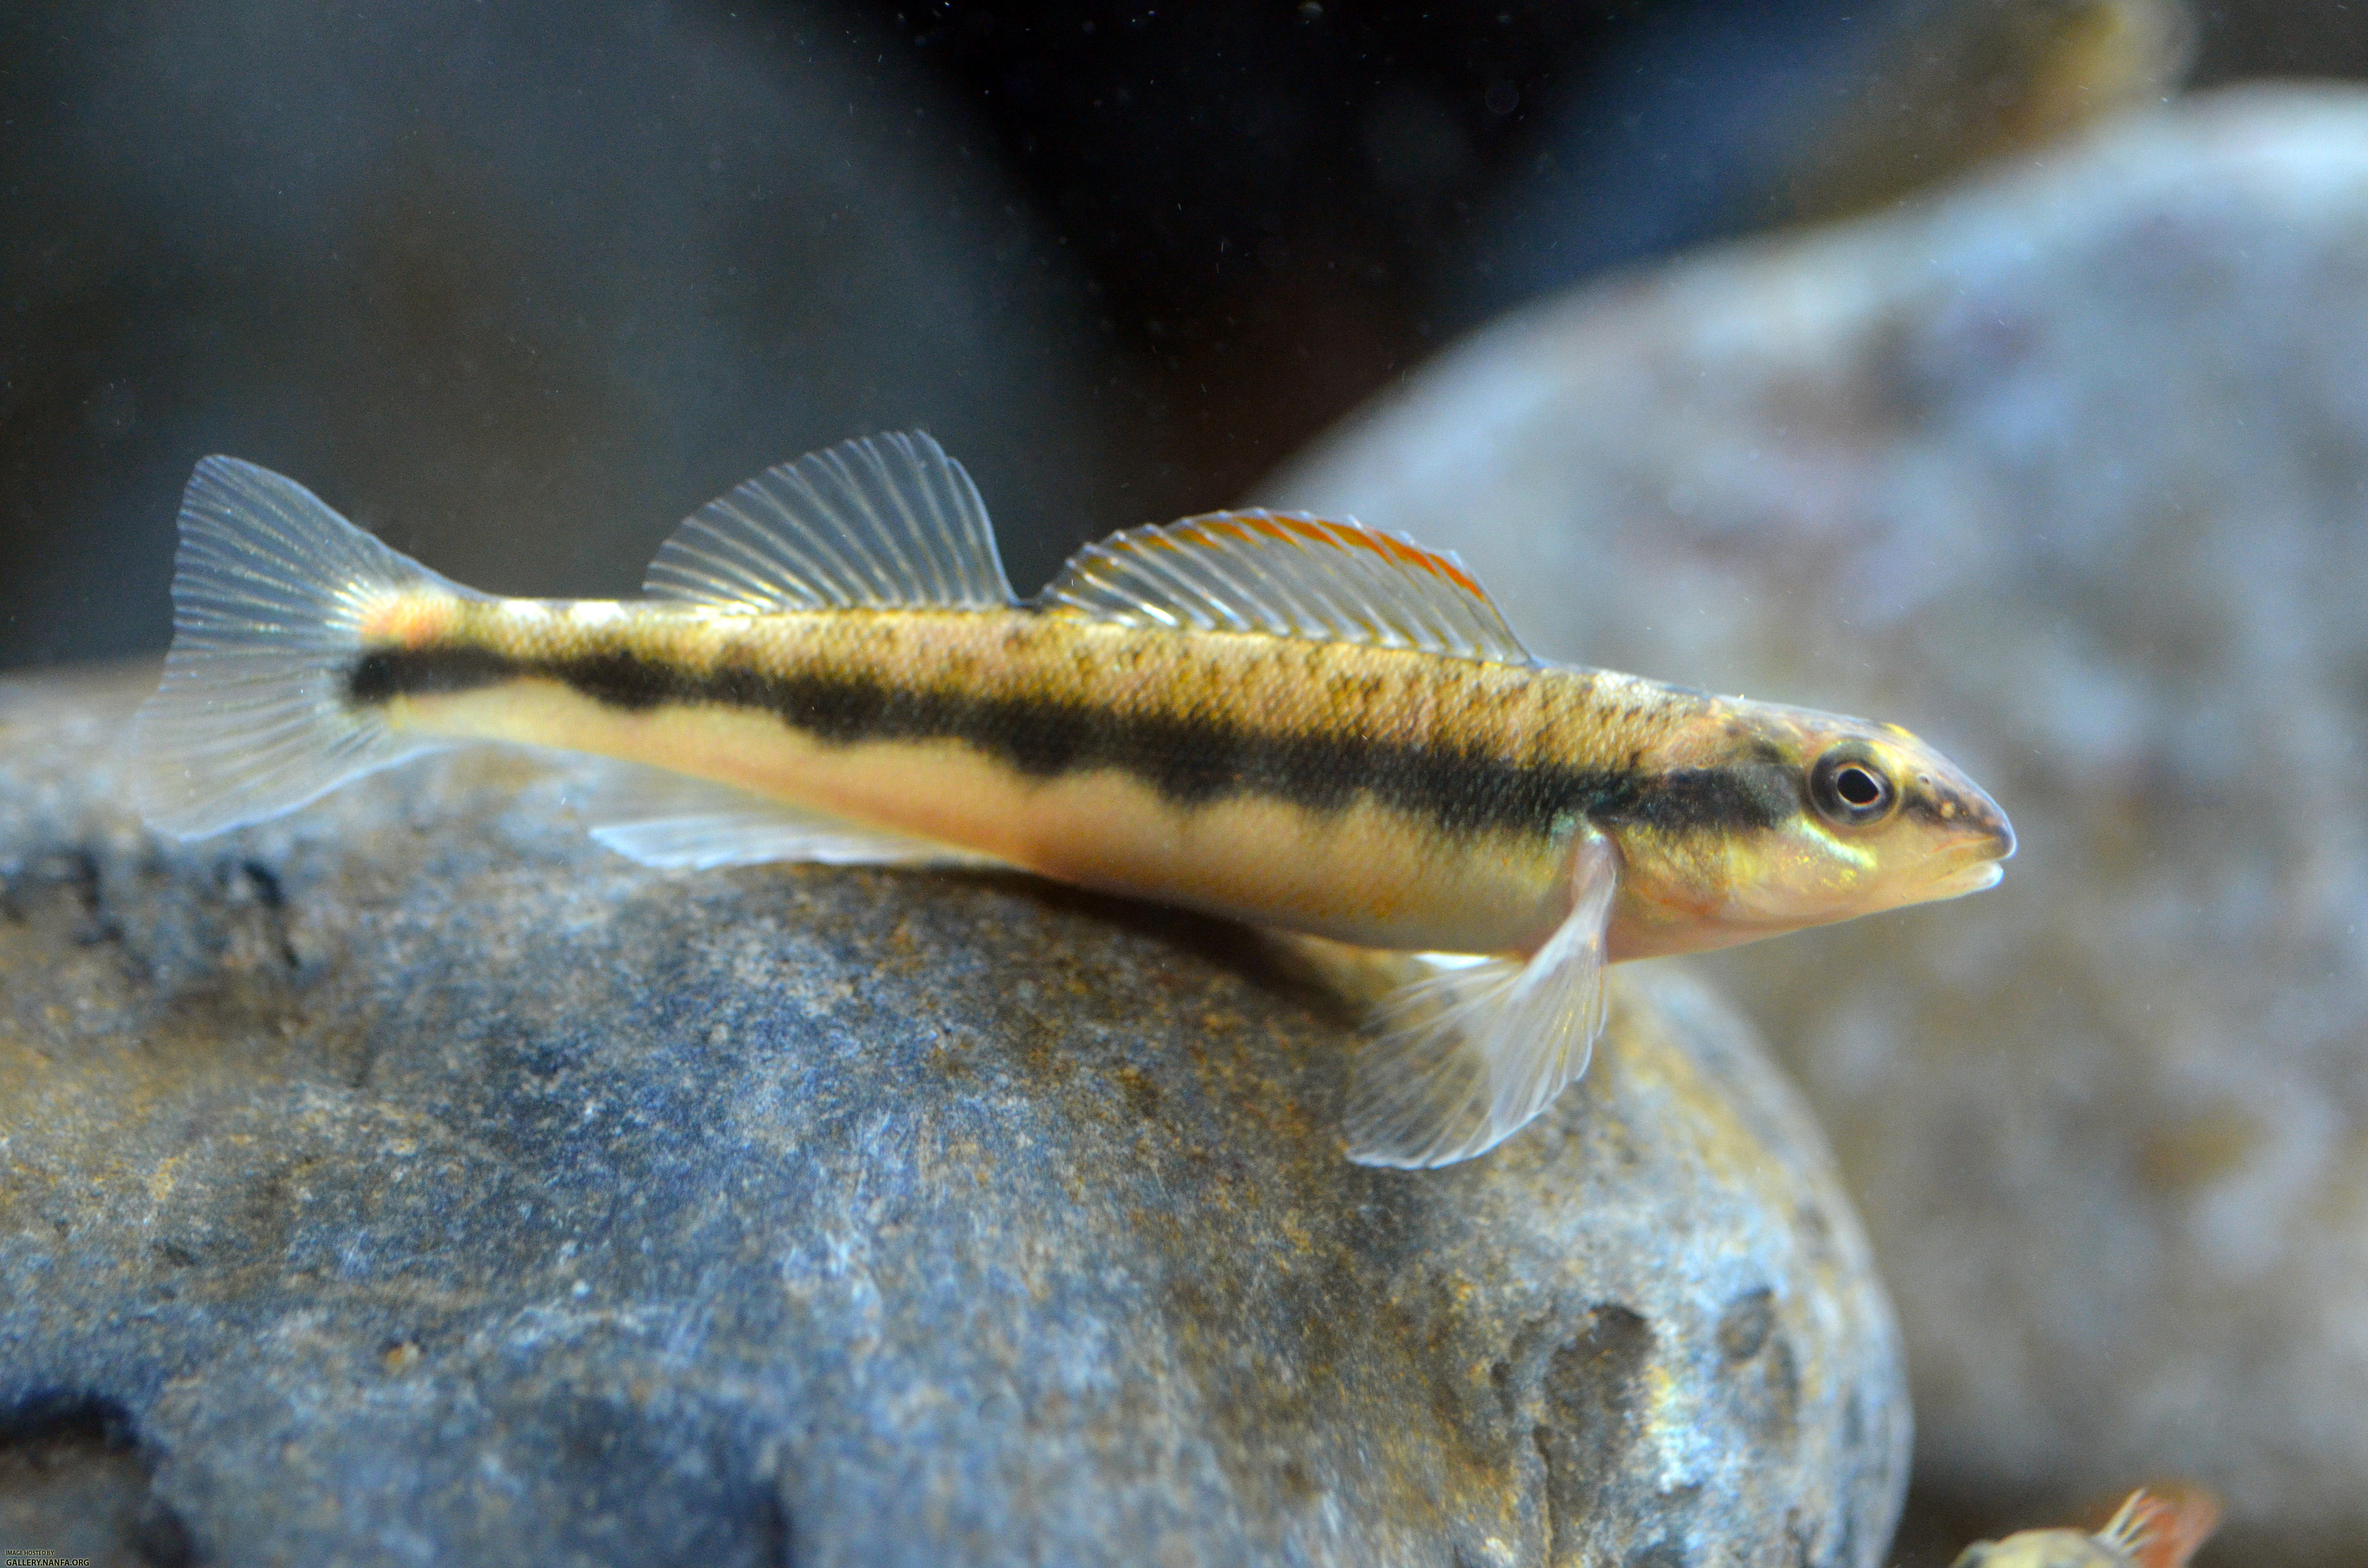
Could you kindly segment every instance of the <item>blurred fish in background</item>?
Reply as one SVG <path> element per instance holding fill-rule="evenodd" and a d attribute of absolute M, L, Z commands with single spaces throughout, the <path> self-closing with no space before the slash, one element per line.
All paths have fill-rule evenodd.
<path fill-rule="evenodd" d="M 1953 1568 L 2183 1568 L 2216 1528 L 2221 1510 L 2216 1499 L 2196 1488 L 2172 1487 L 2135 1491 L 2090 1528 L 2044 1528 L 2018 1532 L 1999 1541 L 1979 1541 L 1970 1546 L 1956 1559 Z"/>

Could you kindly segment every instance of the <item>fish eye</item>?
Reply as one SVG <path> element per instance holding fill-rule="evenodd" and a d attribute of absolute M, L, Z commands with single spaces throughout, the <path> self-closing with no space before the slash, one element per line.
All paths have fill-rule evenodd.
<path fill-rule="evenodd" d="M 1868 750 L 1853 744 L 1829 749 L 1816 764 L 1809 778 L 1810 796 L 1819 813 L 1838 826 L 1864 827 L 1885 818 L 1896 803 L 1897 790 L 1884 769 Z"/>

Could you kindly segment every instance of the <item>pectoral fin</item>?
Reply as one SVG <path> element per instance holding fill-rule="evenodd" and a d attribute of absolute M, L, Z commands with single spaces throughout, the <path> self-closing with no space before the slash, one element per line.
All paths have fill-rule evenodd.
<path fill-rule="evenodd" d="M 1617 858 L 1609 843 L 1588 838 L 1573 851 L 1571 913 L 1529 960 L 1428 960 L 1431 972 L 1385 997 L 1376 1017 L 1375 1037 L 1359 1054 L 1352 1072 L 1345 1121 L 1350 1160 L 1371 1165 L 1427 1169 L 1471 1158 L 1497 1145 L 1532 1119 L 1586 1070 L 1604 1017 L 1605 933 L 1617 884 Z"/>

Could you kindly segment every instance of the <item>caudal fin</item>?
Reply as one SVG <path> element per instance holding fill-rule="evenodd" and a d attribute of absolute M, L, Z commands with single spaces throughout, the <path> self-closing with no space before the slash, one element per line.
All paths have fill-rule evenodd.
<path fill-rule="evenodd" d="M 376 711 L 356 709 L 345 700 L 344 675 L 361 648 L 363 619 L 390 596 L 421 588 L 468 593 L 357 528 L 296 482 L 239 460 L 215 456 L 199 461 L 182 499 L 175 582 L 176 631 L 160 687 L 134 719 L 131 747 L 140 808 L 152 829 L 178 837 L 195 838 L 283 813 L 356 777 L 434 746 L 390 731 Z"/>

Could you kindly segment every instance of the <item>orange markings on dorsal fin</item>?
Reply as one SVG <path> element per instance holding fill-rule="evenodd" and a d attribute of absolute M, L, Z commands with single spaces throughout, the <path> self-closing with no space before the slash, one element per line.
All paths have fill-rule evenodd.
<path fill-rule="evenodd" d="M 1454 557 L 1354 523 L 1302 514 L 1250 510 L 1206 514 L 1172 524 L 1124 531 L 1076 553 L 1039 601 L 1043 608 L 1132 625 L 1216 631 L 1242 631 L 1418 650 L 1525 665 L 1534 662 L 1483 588 Z"/>
<path fill-rule="evenodd" d="M 1352 550 L 1366 550 L 1380 555 L 1395 565 L 1408 566 L 1435 574 L 1477 598 L 1491 602 L 1486 589 L 1464 570 L 1453 553 L 1438 551 L 1368 528 L 1353 520 L 1337 521 L 1303 514 L 1279 514 L 1260 510 L 1208 514 L 1172 526 L 1178 530 L 1195 527 L 1205 533 L 1232 532 L 1244 539 L 1264 536 Z"/>

